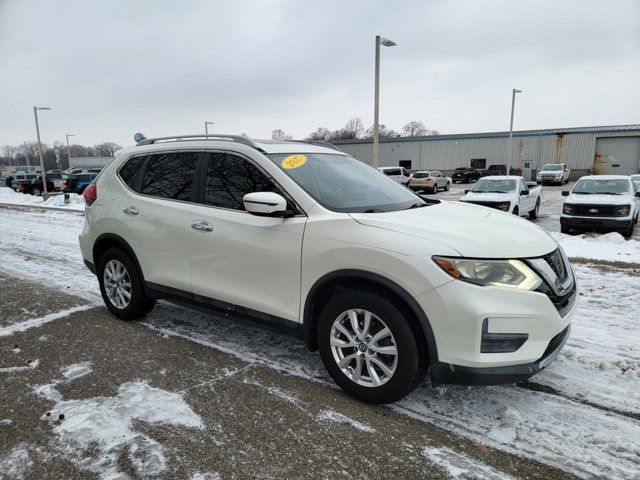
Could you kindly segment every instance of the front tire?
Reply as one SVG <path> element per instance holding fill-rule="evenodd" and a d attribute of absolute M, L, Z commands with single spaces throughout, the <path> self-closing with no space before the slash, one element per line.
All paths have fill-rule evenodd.
<path fill-rule="evenodd" d="M 382 404 L 394 402 L 406 396 L 424 379 L 428 366 L 426 351 L 403 311 L 385 297 L 369 291 L 359 290 L 345 290 L 330 298 L 320 313 L 317 330 L 319 350 L 325 368 L 337 384 L 349 394 L 365 402 Z"/>
<path fill-rule="evenodd" d="M 130 320 L 142 318 L 153 310 L 156 300 L 145 295 L 142 277 L 130 256 L 121 249 L 113 248 L 106 251 L 101 258 L 97 274 L 104 303 L 111 313 L 122 320 Z"/>
<path fill-rule="evenodd" d="M 445 186 L 445 189 L 443 190 L 448 191 L 450 190 L 450 184 L 448 181 Z"/>
<path fill-rule="evenodd" d="M 519 216 L 519 209 L 516 205 L 516 208 L 515 206 L 512 212 L 514 215 Z"/>
<path fill-rule="evenodd" d="M 434 184 L 432 188 L 432 189 L 431 193 L 433 194 L 437 194 L 438 190 L 437 188 L 437 184 Z"/>

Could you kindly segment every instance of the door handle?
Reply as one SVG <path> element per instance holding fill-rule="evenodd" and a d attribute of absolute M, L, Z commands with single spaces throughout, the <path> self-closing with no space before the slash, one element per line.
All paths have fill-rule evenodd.
<path fill-rule="evenodd" d="M 139 213 L 139 212 L 136 207 L 126 207 L 122 210 L 124 214 L 131 215 L 138 215 Z"/>
<path fill-rule="evenodd" d="M 192 222 L 191 227 L 192 229 L 202 231 L 209 232 L 213 231 L 213 227 L 209 222 L 203 221 L 197 221 L 193 223 Z"/>

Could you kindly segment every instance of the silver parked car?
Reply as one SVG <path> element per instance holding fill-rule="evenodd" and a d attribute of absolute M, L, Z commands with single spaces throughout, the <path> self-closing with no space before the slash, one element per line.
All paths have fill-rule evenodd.
<path fill-rule="evenodd" d="M 408 186 L 411 190 L 416 191 L 425 190 L 435 194 L 439 188 L 448 191 L 451 183 L 451 178 L 444 176 L 439 170 L 433 170 L 431 171 L 422 171 L 413 173 L 409 180 Z"/>

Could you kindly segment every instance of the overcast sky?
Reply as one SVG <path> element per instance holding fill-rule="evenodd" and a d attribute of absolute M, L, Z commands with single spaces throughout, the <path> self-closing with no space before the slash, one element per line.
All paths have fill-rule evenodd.
<path fill-rule="evenodd" d="M 51 106 L 53 111 L 40 113 L 43 142 L 64 141 L 64 133 L 74 133 L 77 143 L 90 144 L 111 140 L 129 146 L 137 130 L 151 136 L 204 132 L 203 121 L 215 121 L 214 132 L 246 133 L 255 138 L 266 138 L 278 127 L 300 139 L 318 127 L 339 128 L 351 117 L 360 116 L 367 127 L 373 123 L 374 36 L 380 34 L 398 42 L 396 47 L 382 49 L 381 92 L 381 122 L 396 130 L 413 118 L 444 133 L 508 130 L 511 88 L 524 90 L 517 98 L 515 128 L 522 129 L 640 123 L 640 1 L 567 0 L 535 1 L 351 1 L 347 0 L 285 1 L 60 1 L 0 0 L 0 144 L 12 144 L 35 139 L 32 105 Z"/>

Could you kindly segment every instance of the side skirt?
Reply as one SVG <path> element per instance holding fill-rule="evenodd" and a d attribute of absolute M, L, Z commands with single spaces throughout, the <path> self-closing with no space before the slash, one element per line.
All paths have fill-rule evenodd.
<path fill-rule="evenodd" d="M 288 334 L 300 339 L 305 340 L 305 331 L 302 324 L 276 316 L 223 301 L 150 282 L 145 282 L 145 291 L 148 296 L 159 299 L 164 299 L 175 304 L 235 321 L 271 331 Z"/>

